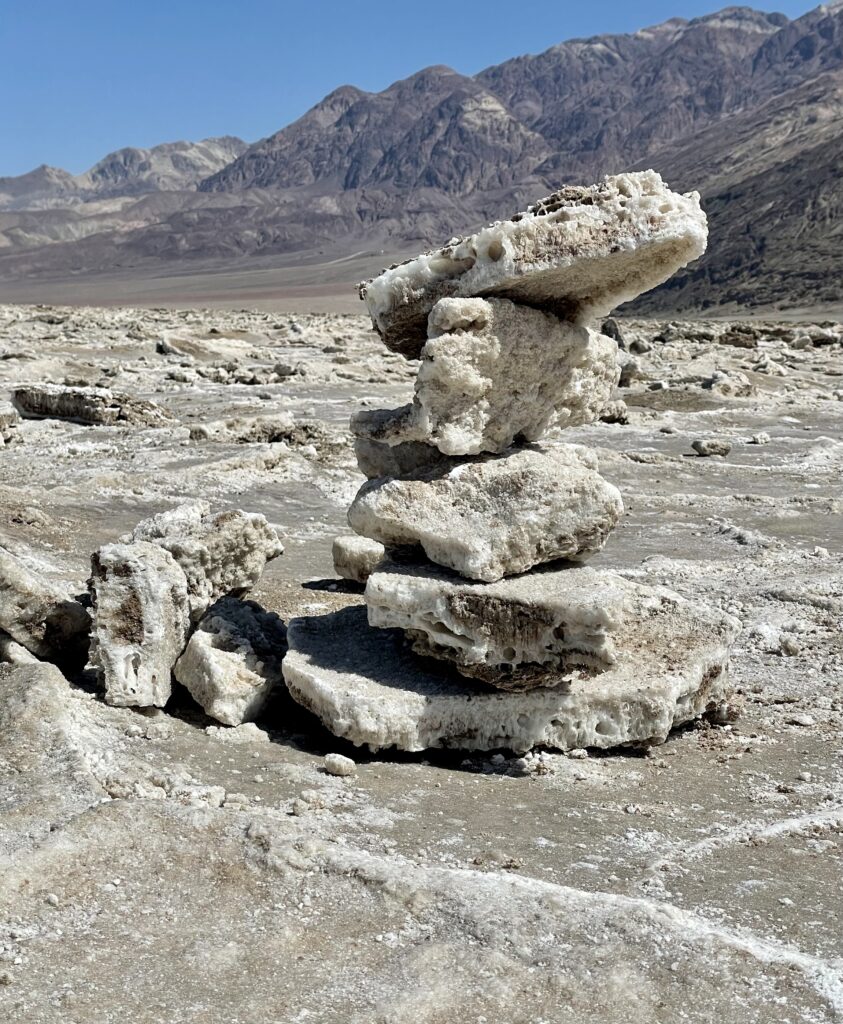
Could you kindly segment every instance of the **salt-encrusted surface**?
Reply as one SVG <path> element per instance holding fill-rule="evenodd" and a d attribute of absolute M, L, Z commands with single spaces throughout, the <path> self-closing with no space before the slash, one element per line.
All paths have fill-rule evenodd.
<path fill-rule="evenodd" d="M 353 608 L 325 615 L 293 619 L 288 628 L 289 650 L 283 665 L 284 678 L 293 697 L 316 714 L 334 734 L 374 750 L 393 746 L 410 752 L 439 747 L 481 750 L 504 748 L 525 751 L 539 745 L 560 749 L 660 743 L 674 727 L 717 707 L 728 693 L 728 641 L 732 636 L 689 632 L 681 638 L 681 648 L 639 648 L 634 664 L 624 660 L 593 679 L 575 671 L 554 687 L 507 693 L 470 681 L 437 661 L 419 659 L 399 631 L 388 632 L 367 626 L 365 609 Z"/>
<path fill-rule="evenodd" d="M 595 420 L 608 402 L 618 377 L 617 342 L 585 327 L 558 320 L 555 316 L 501 299 L 442 299 L 431 311 L 412 404 L 396 411 L 393 417 L 363 410 L 352 418 L 352 431 L 359 436 L 393 445 L 412 441 L 429 443 L 450 456 L 503 451 L 516 440 L 537 441 L 549 426 L 575 426 Z"/>
<path fill-rule="evenodd" d="M 174 666 L 174 676 L 190 693 L 208 715 L 227 725 L 235 726 L 254 718 L 259 714 L 272 690 L 281 680 L 281 662 L 286 647 L 284 625 L 277 615 L 267 612 L 254 602 L 228 597 L 216 602 L 200 620 L 183 653 Z"/>
<path fill-rule="evenodd" d="M 501 690 L 526 690 L 541 686 L 565 685 L 571 677 L 598 683 L 607 671 L 634 679 L 648 657 L 658 657 L 666 664 L 691 641 L 691 648 L 728 647 L 740 630 L 738 621 L 702 604 L 687 601 L 668 589 L 629 582 L 615 573 L 583 566 L 541 570 L 489 584 L 469 582 L 425 564 L 385 564 L 370 577 L 365 594 L 370 626 L 405 629 L 417 652 L 453 663 L 462 674 L 482 680 Z"/>
<path fill-rule="evenodd" d="M 348 513 L 348 522 L 356 532 L 390 546 L 421 545 L 429 559 L 472 579 L 491 581 L 530 569 L 534 565 L 560 558 L 583 559 L 601 549 L 623 511 L 620 493 L 597 472 L 597 456 L 579 445 L 561 445 L 512 449 L 499 456 L 483 456 L 423 473 L 411 479 L 373 480 L 362 487 Z"/>
<path fill-rule="evenodd" d="M 143 706 L 164 706 L 171 695 L 171 669 L 184 649 L 189 634 L 190 614 L 188 582 L 180 566 L 169 552 L 155 544 L 137 541 L 130 544 L 108 544 L 98 550 L 92 558 L 91 590 L 94 611 L 90 660 L 99 671 L 107 702 L 116 705 Z"/>
<path fill-rule="evenodd" d="M 428 314 L 440 299 L 450 297 L 495 296 L 555 312 L 567 318 L 605 315 L 614 307 L 664 282 L 678 269 L 705 252 L 708 226 L 696 192 L 681 195 L 671 191 L 654 170 L 612 175 L 592 187 L 566 186 L 507 221 L 497 222 L 479 232 L 390 269 L 359 287 L 375 327 L 389 348 L 417 358 L 425 342 Z"/>

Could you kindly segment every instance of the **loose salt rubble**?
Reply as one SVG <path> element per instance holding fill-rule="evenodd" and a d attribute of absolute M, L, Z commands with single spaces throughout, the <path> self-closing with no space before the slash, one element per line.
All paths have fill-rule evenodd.
<path fill-rule="evenodd" d="M 91 590 L 95 609 L 90 657 L 92 664 L 100 670 L 108 704 L 136 706 L 163 706 L 171 695 L 171 669 L 186 645 L 190 629 L 190 606 L 187 577 L 171 554 L 156 544 L 138 541 L 129 544 L 110 544 L 99 549 L 92 558 Z"/>
<path fill-rule="evenodd" d="M 235 598 L 223 598 L 212 606 L 199 622 L 183 653 L 174 666 L 174 674 L 177 681 L 184 685 L 209 716 L 227 725 L 235 726 L 258 716 L 274 687 L 281 681 L 281 662 L 286 646 L 284 625 L 277 616 L 265 611 L 253 602 L 245 602 Z"/>
<path fill-rule="evenodd" d="M 36 573 L 4 548 L 0 548 L 0 629 L 38 658 L 59 661 L 83 660 L 87 645 L 87 634 L 90 627 L 90 616 L 84 607 L 68 593 Z"/>
<path fill-rule="evenodd" d="M 443 663 L 421 659 L 406 647 L 401 632 L 369 628 L 364 608 L 354 607 L 322 616 L 292 619 L 288 628 L 289 650 L 282 669 L 292 697 L 314 712 L 335 735 L 374 750 L 393 746 L 410 752 L 439 747 L 474 750 L 509 749 L 521 752 L 542 745 L 562 750 L 662 743 L 673 728 L 717 707 L 728 691 L 727 669 L 731 632 L 715 637 L 707 631 L 687 635 L 679 652 L 661 645 L 655 650 L 642 646 L 595 677 L 570 673 L 561 685 L 508 694 L 465 678 Z"/>
<path fill-rule="evenodd" d="M 385 557 L 385 547 L 376 541 L 356 535 L 337 537 L 333 542 L 332 555 L 335 572 L 342 578 L 363 584 Z"/>
<path fill-rule="evenodd" d="M 454 663 L 462 675 L 480 679 L 501 690 L 523 690 L 556 685 L 574 678 L 594 678 L 612 668 L 636 672 L 637 652 L 643 648 L 655 652 L 667 663 L 671 651 L 692 639 L 707 646 L 728 642 L 737 633 L 738 625 L 731 617 L 686 600 L 666 589 L 632 583 L 615 574 L 586 567 L 544 570 L 491 584 L 471 583 L 428 566 L 387 563 L 370 577 L 366 591 L 369 625 L 384 628 L 403 628 L 418 653 Z"/>
<path fill-rule="evenodd" d="M 212 513 L 206 501 L 193 501 L 156 515 L 139 523 L 130 535 L 120 539 L 125 543 L 149 542 L 167 550 L 183 570 L 187 579 L 191 614 L 196 621 L 215 600 L 227 594 L 241 594 L 251 589 L 260 578 L 267 562 L 283 553 L 283 546 L 263 515 L 234 510 Z"/>
<path fill-rule="evenodd" d="M 173 417 L 154 402 L 140 399 L 103 388 L 90 386 L 74 387 L 52 384 L 18 386 L 13 392 L 14 403 L 24 416 L 42 418 L 56 418 L 89 425 L 101 425 L 110 426 L 119 424 L 153 426 L 165 426 L 174 422 Z"/>
<path fill-rule="evenodd" d="M 584 327 L 561 321 L 551 314 L 520 306 L 504 299 L 442 299 L 430 312 L 427 341 L 423 348 L 413 403 L 389 415 L 365 412 L 355 415 L 351 427 L 356 435 L 392 445 L 409 441 L 424 441 L 450 456 L 503 451 L 516 440 L 537 441 L 551 424 L 563 427 L 593 422 L 607 404 L 618 377 L 616 342 Z"/>
<path fill-rule="evenodd" d="M 389 348 L 417 358 L 424 344 L 427 316 L 440 299 L 448 297 L 502 297 L 532 307 L 543 308 L 572 321 L 604 316 L 614 307 L 664 282 L 678 269 L 704 253 L 707 237 L 706 219 L 696 192 L 680 195 L 671 191 L 653 170 L 610 176 L 593 186 L 566 186 L 507 221 L 498 222 L 472 235 L 394 267 L 359 287 L 374 325 Z"/>
<path fill-rule="evenodd" d="M 375 480 L 363 486 L 347 514 L 353 530 L 387 545 L 421 545 L 429 559 L 474 579 L 489 581 L 527 570 L 540 563 L 560 558 L 583 559 L 601 549 L 623 511 L 620 493 L 597 473 L 597 458 L 582 446 L 558 445 L 554 447 L 514 449 L 502 456 L 485 456 L 439 471 L 430 471 L 411 479 Z"/>

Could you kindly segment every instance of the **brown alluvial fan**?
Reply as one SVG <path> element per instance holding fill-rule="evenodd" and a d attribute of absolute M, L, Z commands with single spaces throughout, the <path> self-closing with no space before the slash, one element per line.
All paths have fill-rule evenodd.
<path fill-rule="evenodd" d="M 45 275 L 97 273 L 118 264 L 127 275 L 177 260 L 202 261 L 319 250 L 350 254 L 364 248 L 402 255 L 458 231 L 468 231 L 567 182 L 589 183 L 605 173 L 653 167 L 678 191 L 699 189 L 711 222 L 709 253 L 638 304 L 640 309 L 699 309 L 721 304 L 771 305 L 840 303 L 843 293 L 838 267 L 843 203 L 843 45 L 843 6 L 819 6 L 796 20 L 737 6 L 689 21 L 677 18 L 630 35 L 608 35 L 560 43 L 537 55 L 517 57 L 467 78 L 447 67 L 429 67 L 374 95 L 348 85 L 337 89 L 292 125 L 248 147 L 235 138 L 172 144 L 148 151 L 126 150 L 110 155 L 81 177 L 45 166 L 16 178 L 0 178 L 0 280 L 8 281 Z M 126 196 L 130 201 L 104 208 L 101 199 Z"/>

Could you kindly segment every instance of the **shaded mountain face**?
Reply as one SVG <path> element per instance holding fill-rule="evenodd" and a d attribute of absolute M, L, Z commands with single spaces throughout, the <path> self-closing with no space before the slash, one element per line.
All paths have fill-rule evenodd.
<path fill-rule="evenodd" d="M 537 55 L 518 57 L 469 77 L 441 65 L 425 69 L 376 94 L 343 85 L 282 131 L 247 147 L 238 140 L 210 140 L 115 153 L 69 183 L 63 172 L 44 167 L 18 179 L 0 179 L 0 271 L 4 275 L 74 272 L 176 259 L 233 258 L 333 247 L 340 251 L 362 246 L 395 252 L 428 246 L 506 215 L 564 182 L 585 183 L 624 169 L 653 166 L 676 188 L 700 190 L 712 225 L 707 256 L 640 303 L 651 309 L 706 307 L 725 301 L 755 304 L 841 301 L 843 282 L 839 273 L 840 141 L 843 136 L 843 4 L 818 8 L 796 20 L 736 6 L 692 21 L 677 19 L 628 35 L 564 41 Z M 141 201 L 140 193 L 172 194 L 167 201 Z"/>

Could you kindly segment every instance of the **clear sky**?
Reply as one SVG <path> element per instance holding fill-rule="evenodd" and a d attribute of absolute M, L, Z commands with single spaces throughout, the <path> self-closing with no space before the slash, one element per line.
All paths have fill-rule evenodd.
<path fill-rule="evenodd" d="M 148 147 L 160 142 L 232 134 L 253 142 L 290 123 L 335 87 L 348 82 L 373 92 L 430 64 L 446 64 L 468 75 L 515 55 L 539 52 L 568 38 L 632 31 L 676 16 L 691 18 L 726 6 L 714 0 L 611 0 L 566 2 L 562 0 L 363 0 L 292 2 L 281 0 L 0 0 L 0 176 L 23 173 L 44 162 L 78 174 L 110 151 L 129 145 Z M 767 8 L 795 17 L 814 6 L 810 0 L 785 0 Z"/>

